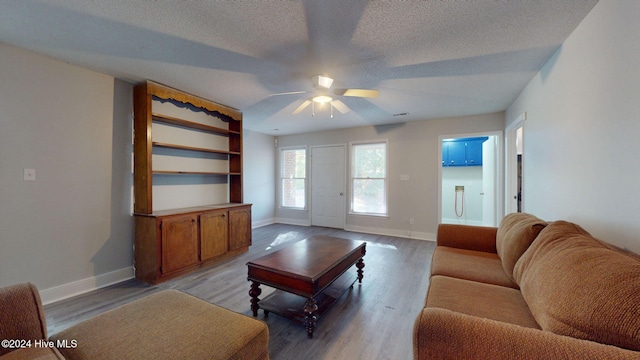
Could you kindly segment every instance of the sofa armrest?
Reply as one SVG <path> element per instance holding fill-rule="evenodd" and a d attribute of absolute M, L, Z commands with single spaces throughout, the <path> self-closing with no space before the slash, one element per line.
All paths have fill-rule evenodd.
<path fill-rule="evenodd" d="M 494 359 L 588 359 L 638 359 L 640 353 L 612 346 L 555 334 L 550 332 L 477 317 L 438 308 L 424 308 L 418 316 L 414 325 L 413 344 L 414 360 L 431 359 L 469 359 L 473 358 Z"/>
<path fill-rule="evenodd" d="M 437 245 L 442 246 L 493 253 L 497 253 L 496 246 L 496 238 L 498 227 L 492 227 L 476 226 L 452 224 L 439 224 L 437 234 Z"/>
<path fill-rule="evenodd" d="M 10 286 L 0 289 L 0 339 L 28 340 L 47 339 L 47 334 L 46 321 L 39 293 L 36 287 L 33 284 L 27 283 Z M 4 348 L 0 347 L 0 356 L 14 349 Z"/>

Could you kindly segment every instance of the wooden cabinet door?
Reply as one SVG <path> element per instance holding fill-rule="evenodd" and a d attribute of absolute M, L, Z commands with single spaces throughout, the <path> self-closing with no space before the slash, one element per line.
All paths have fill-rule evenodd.
<path fill-rule="evenodd" d="M 466 150 L 467 166 L 482 166 L 483 142 L 485 142 L 481 139 L 475 140 L 468 141 L 466 146 Z"/>
<path fill-rule="evenodd" d="M 250 205 L 246 207 L 234 208 L 229 210 L 229 251 L 250 246 L 252 233 L 251 230 L 251 210 Z"/>
<path fill-rule="evenodd" d="M 449 166 L 466 166 L 466 143 L 458 141 L 453 141 L 448 143 L 448 154 Z"/>
<path fill-rule="evenodd" d="M 201 255 L 201 261 L 204 261 L 226 253 L 228 252 L 228 221 L 227 210 L 217 210 L 215 211 L 207 212 L 200 215 L 200 227 L 201 243 L 200 247 Z"/>
<path fill-rule="evenodd" d="M 197 215 L 190 214 L 177 216 L 163 217 L 161 221 L 161 252 L 162 262 L 161 273 L 169 273 L 198 263 L 198 238 Z"/>
<path fill-rule="evenodd" d="M 464 142 L 456 141 L 442 141 L 442 154 L 443 158 L 442 165 L 445 166 L 462 166 L 466 165 L 465 144 Z"/>

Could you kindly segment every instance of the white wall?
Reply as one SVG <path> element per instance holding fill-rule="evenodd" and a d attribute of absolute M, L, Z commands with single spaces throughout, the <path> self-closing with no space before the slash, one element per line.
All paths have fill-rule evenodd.
<path fill-rule="evenodd" d="M 601 0 L 505 113 L 507 122 L 513 121 L 523 112 L 527 113 L 524 129 L 524 210 L 548 220 L 564 219 L 578 223 L 596 237 L 640 253 L 640 195 L 637 184 L 640 177 L 638 158 L 640 151 L 640 114 L 638 107 L 640 96 L 640 25 L 640 0 Z"/>
<path fill-rule="evenodd" d="M 442 167 L 442 222 L 445 223 L 476 225 L 483 225 L 483 197 L 481 194 L 483 191 L 483 170 L 481 166 L 473 166 L 465 167 Z M 455 191 L 455 186 L 464 186 L 464 193 Z"/>
<path fill-rule="evenodd" d="M 45 302 L 71 292 L 85 290 L 132 275 L 131 167 L 131 87 L 108 76 L 87 70 L 0 43 L 0 286 L 29 281 L 39 287 Z M 36 168 L 36 181 L 23 181 L 23 168 Z"/>
<path fill-rule="evenodd" d="M 132 160 L 132 85 L 105 75 L 68 64 L 21 49 L 0 42 L 0 287 L 21 282 L 32 282 L 38 287 L 45 303 L 60 299 L 133 277 Z M 252 215 L 254 227 L 272 223 L 274 218 L 275 147 L 274 137 L 244 130 L 244 201 L 253 204 Z M 36 181 L 23 181 L 23 168 L 36 168 Z"/>
<path fill-rule="evenodd" d="M 388 139 L 388 181 L 388 206 L 389 216 L 385 218 L 377 217 L 349 215 L 346 219 L 346 229 L 356 231 L 429 239 L 434 239 L 438 222 L 438 185 L 439 179 L 438 170 L 442 165 L 439 157 L 440 135 L 497 131 L 504 130 L 504 113 L 410 122 L 402 124 L 382 126 L 371 126 L 278 137 L 280 146 L 348 144 L 353 141 Z M 292 210 L 276 208 L 276 218 L 280 223 L 309 224 L 310 218 L 308 211 Z M 400 175 L 409 175 L 409 180 L 400 180 Z M 409 224 L 409 218 L 414 218 L 414 224 Z M 348 192 L 345 201 L 349 199 Z"/>
<path fill-rule="evenodd" d="M 275 187 L 275 156 L 276 150 L 274 144 L 275 137 L 251 131 L 244 129 L 243 134 L 243 202 L 252 204 L 252 222 L 254 227 L 259 226 L 266 225 L 274 222 L 274 217 L 275 199 L 274 195 Z"/>

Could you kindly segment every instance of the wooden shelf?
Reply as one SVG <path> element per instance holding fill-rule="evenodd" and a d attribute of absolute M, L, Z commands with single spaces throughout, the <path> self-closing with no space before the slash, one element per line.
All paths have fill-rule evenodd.
<path fill-rule="evenodd" d="M 134 213 L 153 213 L 154 177 L 179 175 L 228 176 L 227 183 L 228 199 L 235 203 L 242 203 L 243 142 L 242 113 L 235 109 L 150 81 L 136 84 L 134 91 Z M 195 115 L 187 111 L 181 111 L 178 116 L 174 113 L 161 113 L 162 107 L 154 109 L 154 105 L 157 101 L 170 103 L 165 111 L 170 110 L 170 105 L 179 108 L 185 108 L 194 113 L 203 113 L 205 117 L 200 114 Z M 190 160 L 198 166 L 180 166 L 180 159 L 174 157 L 183 157 L 202 160 Z M 157 129 L 162 136 L 155 137 L 154 124 L 175 126 L 175 128 Z M 154 167 L 154 155 L 167 156 Z M 229 163 L 223 165 L 212 167 L 206 162 L 211 161 Z M 200 140 L 197 144 L 190 140 L 189 131 Z M 220 122 L 208 122 L 207 117 L 217 118 Z M 156 151 L 165 149 L 172 150 L 167 152 Z M 216 140 L 215 135 L 224 137 Z M 216 194 L 216 200 L 223 194 Z M 165 178 L 161 181 L 174 181 Z M 175 177 L 175 181 L 180 181 L 179 177 Z M 213 156 L 202 156 L 207 153 Z M 200 202 L 195 200 L 194 206 Z M 185 186 L 184 191 L 190 190 Z"/>
<path fill-rule="evenodd" d="M 243 204 L 242 185 L 242 133 L 242 113 L 235 109 L 150 81 L 146 81 L 134 86 L 134 210 L 135 228 L 134 261 L 136 279 L 153 284 L 175 277 L 247 251 L 251 243 L 251 204 Z M 184 194 L 189 195 L 203 193 L 177 208 L 169 209 L 174 198 Z M 180 185 L 177 190 L 169 195 L 163 185 Z M 162 211 L 154 210 L 154 196 L 163 206 Z M 167 105 L 153 110 L 158 101 Z M 172 107 L 189 110 L 172 112 Z M 173 115 L 160 114 L 161 108 Z M 224 198 L 228 203 L 214 204 Z M 154 128 L 159 133 L 154 138 Z M 210 191 L 212 183 L 216 186 Z"/>
<path fill-rule="evenodd" d="M 230 134 L 234 134 L 239 135 L 239 132 L 213 126 L 190 121 L 172 117 L 156 113 L 153 113 L 152 116 L 153 121 L 174 125 L 191 129 L 195 129 L 212 133 L 216 134 L 229 136 Z"/>
<path fill-rule="evenodd" d="M 153 217 L 170 216 L 184 214 L 197 213 L 215 210 L 224 209 L 229 209 L 248 206 L 248 204 L 240 203 L 220 203 L 218 204 L 214 204 L 191 207 L 162 210 L 156 211 L 152 214 L 134 213 L 134 215 L 138 216 Z"/>
<path fill-rule="evenodd" d="M 182 145 L 172 144 L 157 142 L 152 142 L 153 146 L 173 149 L 193 151 L 204 152 L 220 154 L 231 155 L 240 155 L 239 152 L 232 151 L 220 150 L 204 148 L 194 147 Z"/>
<path fill-rule="evenodd" d="M 186 174 L 195 175 L 218 175 L 223 176 L 232 175 L 241 175 L 240 173 L 220 172 L 214 172 L 192 171 L 186 171 L 166 170 L 153 170 L 152 172 L 153 174 L 168 175 L 182 175 Z"/>
<path fill-rule="evenodd" d="M 304 324 L 306 316 L 303 310 L 304 309 L 307 298 L 277 289 L 259 302 L 259 307 L 265 311 L 265 314 L 272 312 Z M 318 320 L 347 290 L 353 287 L 353 284 L 358 280 L 354 270 L 349 270 L 343 274 L 317 296 L 315 298 L 318 309 L 315 314 Z"/>

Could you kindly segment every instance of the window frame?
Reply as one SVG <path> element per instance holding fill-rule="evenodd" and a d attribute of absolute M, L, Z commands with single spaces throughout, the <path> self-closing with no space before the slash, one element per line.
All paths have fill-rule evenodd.
<path fill-rule="evenodd" d="M 377 140 L 355 141 L 349 143 L 349 159 L 350 163 L 349 168 L 349 215 L 382 217 L 388 217 L 389 211 L 388 195 L 389 179 L 389 148 L 388 139 Z M 354 210 L 355 193 L 354 188 L 354 181 L 360 179 L 367 179 L 365 178 L 355 178 L 355 163 L 356 147 L 364 145 L 371 145 L 374 144 L 383 144 L 385 152 L 384 157 L 385 164 L 384 171 L 384 177 L 374 179 L 382 179 L 384 183 L 383 187 L 384 191 L 384 202 L 385 212 L 383 213 L 367 212 L 359 212 Z"/>
<path fill-rule="evenodd" d="M 278 203 L 280 208 L 290 210 L 308 210 L 308 186 L 309 182 L 308 178 L 309 170 L 309 155 L 307 146 L 287 146 L 280 148 L 279 163 L 279 179 L 280 177 L 279 186 L 279 199 Z M 302 207 L 284 205 L 284 181 L 292 179 L 302 179 L 304 184 L 304 206 Z M 286 151 L 298 151 L 303 149 L 305 162 L 304 167 L 304 178 L 293 177 L 285 178 L 284 175 L 285 169 L 284 159 Z"/>

